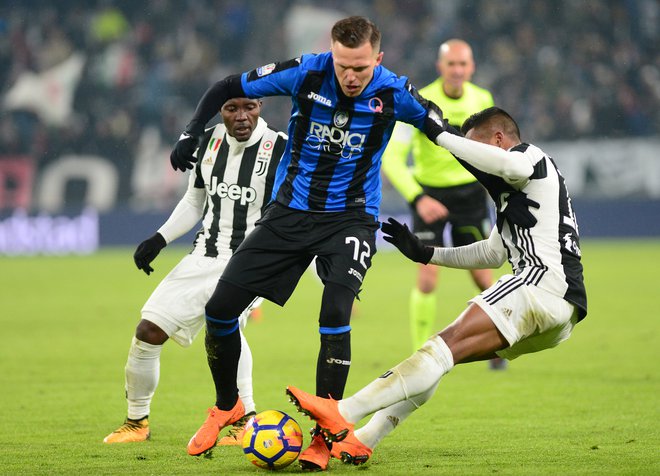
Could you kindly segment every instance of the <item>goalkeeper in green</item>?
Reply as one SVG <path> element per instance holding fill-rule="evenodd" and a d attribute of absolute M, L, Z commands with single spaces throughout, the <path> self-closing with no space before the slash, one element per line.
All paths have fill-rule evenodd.
<path fill-rule="evenodd" d="M 383 157 L 383 171 L 393 185 L 411 206 L 414 232 L 427 246 L 446 246 L 450 236 L 453 246 L 467 245 L 488 237 L 491 227 L 488 199 L 485 190 L 477 181 L 474 176 L 457 162 L 450 152 L 434 144 L 422 133 L 403 123 L 397 123 L 391 139 Z M 439 106 L 450 124 L 458 128 L 469 116 L 494 104 L 491 93 L 469 82 L 476 68 L 471 48 L 464 40 L 450 39 L 440 46 L 436 66 L 440 77 L 419 91 L 421 95 Z M 413 350 L 419 348 L 434 331 L 437 306 L 435 291 L 438 280 L 438 266 L 419 265 L 417 284 L 412 290 L 409 307 Z M 488 269 L 470 270 L 473 281 L 482 292 L 492 285 L 492 271 Z M 504 360 L 491 361 L 491 368 L 500 368 L 506 364 Z M 413 156 L 412 170 L 406 165 L 411 148 Z"/>

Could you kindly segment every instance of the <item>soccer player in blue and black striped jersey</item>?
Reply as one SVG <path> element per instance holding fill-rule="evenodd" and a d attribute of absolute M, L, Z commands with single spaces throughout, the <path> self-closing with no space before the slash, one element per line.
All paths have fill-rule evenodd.
<path fill-rule="evenodd" d="M 194 162 L 192 155 L 206 124 L 229 97 L 243 96 L 253 98 L 278 95 L 291 96 L 292 112 L 288 128 L 289 141 L 277 171 L 271 202 L 254 231 L 235 252 L 206 307 L 208 361 L 216 388 L 216 405 L 205 422 L 188 444 L 188 454 L 198 455 L 214 447 L 219 430 L 243 416 L 244 410 L 236 388 L 236 370 L 241 346 L 237 318 L 245 307 L 258 295 L 284 306 L 313 257 L 317 256 L 317 271 L 324 284 L 319 320 L 320 348 L 317 364 L 316 394 L 337 399 L 342 398 L 351 360 L 350 343 L 350 318 L 352 304 L 360 289 L 374 254 L 381 193 L 381 158 L 397 120 L 406 122 L 427 133 L 432 140 L 442 132 L 441 111 L 421 97 L 405 76 L 399 77 L 381 65 L 380 32 L 372 22 L 362 17 L 351 17 L 338 21 L 331 30 L 331 50 L 325 53 L 304 55 L 289 61 L 271 63 L 240 75 L 230 76 L 214 84 L 203 96 L 192 119 L 170 155 L 173 168 L 184 170 Z M 331 453 L 338 454 L 341 448 L 328 448 L 320 435 L 315 435 L 310 446 L 299 458 L 304 469 L 326 469 Z"/>

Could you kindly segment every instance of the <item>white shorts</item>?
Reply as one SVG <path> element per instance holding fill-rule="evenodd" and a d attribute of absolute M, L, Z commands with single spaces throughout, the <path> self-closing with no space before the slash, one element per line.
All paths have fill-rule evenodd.
<path fill-rule="evenodd" d="M 576 307 L 561 297 L 550 293 L 533 285 L 527 285 L 519 278 L 512 275 L 505 275 L 492 286 L 470 301 L 478 305 L 485 311 L 510 345 L 510 347 L 497 352 L 498 356 L 511 360 L 521 355 L 551 348 L 569 338 L 578 316 Z"/>
<path fill-rule="evenodd" d="M 154 323 L 176 342 L 185 347 L 191 344 L 205 323 L 205 306 L 215 289 L 219 278 L 224 270 L 228 261 L 229 257 L 220 257 L 214 258 L 189 254 L 184 257 L 159 284 L 142 308 L 142 318 Z M 249 312 L 260 305 L 263 299 L 258 297 L 239 317 L 240 330 L 244 329 Z"/>

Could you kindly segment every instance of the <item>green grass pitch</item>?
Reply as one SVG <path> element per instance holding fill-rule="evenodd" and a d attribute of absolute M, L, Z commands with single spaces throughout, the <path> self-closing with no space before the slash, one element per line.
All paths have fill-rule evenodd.
<path fill-rule="evenodd" d="M 434 398 L 382 442 L 367 465 L 357 468 L 331 462 L 330 474 L 509 474 L 660 474 L 660 328 L 657 271 L 660 255 L 660 241 L 590 241 L 583 244 L 590 314 L 577 326 L 571 339 L 557 348 L 513 361 L 506 372 L 489 372 L 484 362 L 459 366 L 443 379 Z M 88 257 L 0 258 L 0 312 L 3 338 L 0 347 L 0 474 L 257 474 L 263 471 L 249 464 L 238 447 L 215 448 L 211 458 L 187 456 L 186 443 L 204 419 L 214 397 L 200 337 L 189 350 L 168 342 L 163 353 L 160 384 L 151 409 L 152 440 L 142 444 L 104 445 L 101 440 L 125 418 L 123 375 L 128 346 L 142 306 L 154 286 L 187 250 L 171 246 L 154 263 L 156 274 L 148 277 L 134 268 L 131 249 L 110 249 Z M 258 409 L 280 409 L 292 414 L 306 431 L 312 424 L 285 399 L 284 388 L 289 383 L 313 392 L 318 343 L 317 320 L 321 286 L 313 275 L 305 275 L 286 308 L 265 303 L 263 321 L 249 324 L 246 332 L 254 355 L 254 385 Z M 353 362 L 346 393 L 352 393 L 410 354 L 407 311 L 409 291 L 415 278 L 415 266 L 397 253 L 377 253 L 353 321 Z M 442 270 L 438 330 L 458 314 L 475 291 L 465 271 Z M 300 472 L 297 462 L 283 472 Z"/>

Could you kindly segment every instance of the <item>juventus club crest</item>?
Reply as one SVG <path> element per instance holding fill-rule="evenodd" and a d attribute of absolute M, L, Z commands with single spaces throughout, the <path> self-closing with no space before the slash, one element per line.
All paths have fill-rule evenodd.
<path fill-rule="evenodd" d="M 262 144 L 258 152 L 257 157 L 257 161 L 255 169 L 255 175 L 260 176 L 264 175 L 266 173 L 268 164 L 272 156 L 274 144 L 272 140 L 265 140 Z"/>

